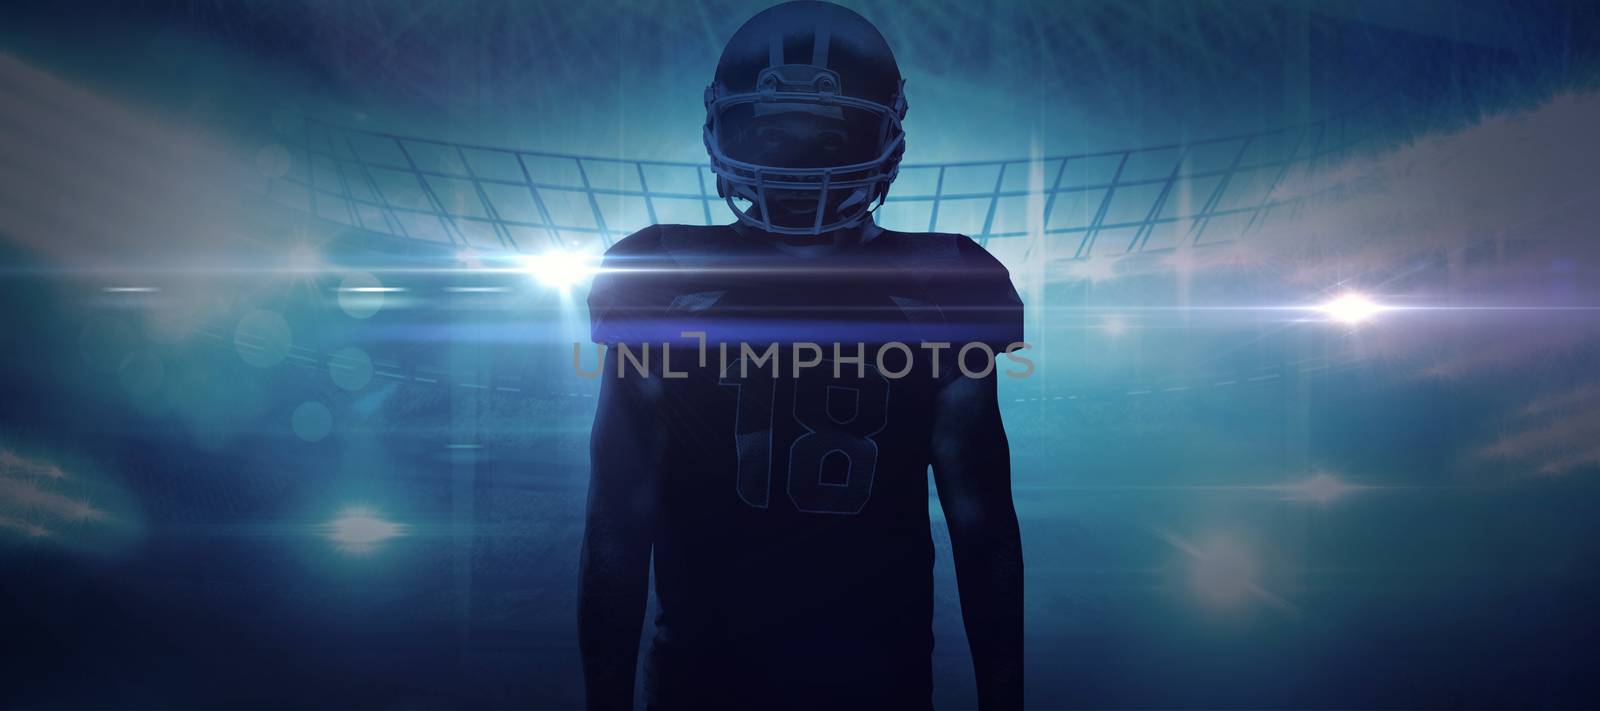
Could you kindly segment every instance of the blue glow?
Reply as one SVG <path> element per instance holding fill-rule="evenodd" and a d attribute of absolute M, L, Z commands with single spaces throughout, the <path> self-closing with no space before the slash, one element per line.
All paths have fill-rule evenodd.
<path fill-rule="evenodd" d="M 382 543 L 405 534 L 405 526 L 384 519 L 375 511 L 365 506 L 352 506 L 343 510 L 324 527 L 326 538 L 334 543 L 337 549 L 348 554 L 363 555 L 374 552 Z"/>

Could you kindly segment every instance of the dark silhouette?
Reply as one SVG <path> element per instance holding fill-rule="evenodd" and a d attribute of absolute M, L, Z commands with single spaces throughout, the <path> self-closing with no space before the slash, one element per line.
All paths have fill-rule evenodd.
<path fill-rule="evenodd" d="M 630 708 L 652 554 L 660 612 L 644 675 L 650 708 L 900 709 L 931 707 L 932 563 L 927 474 L 931 464 L 952 540 L 965 621 L 984 709 L 1020 708 L 1022 683 L 1022 557 L 1010 490 L 1009 451 L 996 400 L 997 371 L 987 359 L 1022 341 L 1021 306 L 1005 269 L 972 240 L 960 235 L 899 233 L 875 226 L 870 212 L 886 196 L 903 152 L 904 81 L 885 41 L 872 25 L 851 11 L 824 2 L 790 2 L 755 15 L 729 42 L 707 94 L 706 142 L 718 184 L 739 222 L 719 227 L 660 225 L 641 230 L 611 248 L 589 299 L 595 341 L 609 344 L 592 441 L 592 474 L 581 572 L 580 636 L 590 708 Z"/>

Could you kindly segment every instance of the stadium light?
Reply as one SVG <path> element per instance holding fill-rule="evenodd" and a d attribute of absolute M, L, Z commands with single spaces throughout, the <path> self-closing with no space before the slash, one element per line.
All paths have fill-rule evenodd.
<path fill-rule="evenodd" d="M 1284 493 L 1284 500 L 1309 502 L 1320 504 L 1329 504 L 1351 493 L 1369 488 L 1349 483 L 1327 472 L 1320 472 L 1306 479 L 1292 484 L 1281 485 L 1273 487 Z"/>
<path fill-rule="evenodd" d="M 1067 265 L 1065 269 L 1066 273 L 1070 278 L 1095 283 L 1110 281 L 1117 277 L 1115 260 L 1103 258 L 1090 258 L 1074 260 Z"/>
<path fill-rule="evenodd" d="M 521 258 L 521 268 L 545 286 L 562 291 L 566 291 L 592 276 L 595 270 L 590 256 L 580 252 L 560 250 L 554 250 L 536 255 L 528 255 Z"/>
<path fill-rule="evenodd" d="M 404 526 L 383 519 L 371 509 L 361 506 L 354 506 L 345 509 L 325 527 L 327 536 L 342 551 L 355 554 L 370 552 L 373 548 L 384 541 L 403 535 Z"/>
<path fill-rule="evenodd" d="M 294 244 L 287 252 L 287 267 L 292 273 L 306 275 L 316 274 L 325 268 L 326 264 L 317 248 L 305 242 Z"/>
<path fill-rule="evenodd" d="M 1383 305 L 1362 294 L 1355 292 L 1347 292 L 1316 308 L 1332 319 L 1353 325 L 1367 321 L 1377 314 L 1386 311 L 1389 307 Z"/>
<path fill-rule="evenodd" d="M 1248 548 L 1231 539 L 1217 538 L 1199 544 L 1190 551 L 1189 577 L 1193 592 L 1202 600 L 1213 605 L 1228 606 L 1262 592 L 1255 579 L 1259 576 L 1258 563 Z"/>

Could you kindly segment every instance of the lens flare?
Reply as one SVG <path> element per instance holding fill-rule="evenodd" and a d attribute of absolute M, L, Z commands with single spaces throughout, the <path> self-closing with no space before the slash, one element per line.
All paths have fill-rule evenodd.
<path fill-rule="evenodd" d="M 352 506 L 341 511 L 339 515 L 325 526 L 325 535 L 340 551 L 352 554 L 362 554 L 371 552 L 382 542 L 404 535 L 405 526 L 381 518 L 377 512 L 365 506 Z"/>
<path fill-rule="evenodd" d="M 1262 585 L 1265 570 L 1252 546 L 1221 532 L 1214 532 L 1194 541 L 1174 534 L 1158 532 L 1157 535 L 1184 554 L 1182 570 L 1186 575 L 1188 592 L 1198 601 L 1214 609 L 1234 608 L 1251 601 L 1264 603 L 1285 612 L 1297 612 L 1295 605 Z"/>
<path fill-rule="evenodd" d="M 1368 488 L 1363 486 L 1351 484 L 1328 472 L 1320 472 L 1304 480 L 1292 484 L 1282 485 L 1273 488 L 1283 492 L 1285 500 L 1307 502 L 1321 504 L 1329 504 L 1350 494 Z"/>
<path fill-rule="evenodd" d="M 1219 538 L 1207 541 L 1196 547 L 1189 557 L 1188 573 L 1193 592 L 1199 598 L 1209 604 L 1226 606 L 1235 604 L 1254 595 L 1258 587 L 1256 580 L 1259 574 L 1258 563 L 1248 548 L 1232 540 Z"/>
<path fill-rule="evenodd" d="M 1334 320 L 1353 325 L 1368 321 L 1378 314 L 1390 308 L 1385 306 L 1360 293 L 1350 292 L 1341 295 L 1322 305 L 1317 309 Z"/>
<path fill-rule="evenodd" d="M 572 251 L 554 250 L 540 254 L 521 257 L 521 268 L 543 285 L 558 290 L 565 291 L 581 283 L 593 275 L 595 268 L 589 255 Z"/>

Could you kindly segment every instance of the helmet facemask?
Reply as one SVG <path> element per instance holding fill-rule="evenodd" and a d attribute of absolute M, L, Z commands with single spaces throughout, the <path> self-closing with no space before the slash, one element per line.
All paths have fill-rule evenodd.
<path fill-rule="evenodd" d="M 896 92 L 892 106 L 846 94 L 838 73 L 826 67 L 824 57 L 809 64 L 775 64 L 760 71 L 754 91 L 730 93 L 715 84 L 707 89 L 704 139 L 720 194 L 741 221 L 772 233 L 791 235 L 819 235 L 859 225 L 886 196 L 904 150 L 904 134 L 901 124 L 906 108 L 902 92 Z"/>

